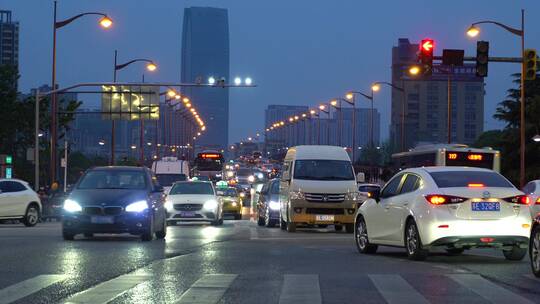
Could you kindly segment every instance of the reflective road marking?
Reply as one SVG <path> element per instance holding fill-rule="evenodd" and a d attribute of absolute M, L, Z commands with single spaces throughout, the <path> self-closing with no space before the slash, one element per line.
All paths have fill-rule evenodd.
<path fill-rule="evenodd" d="M 107 303 L 137 285 L 151 278 L 151 275 L 144 275 L 126 274 L 102 283 L 94 287 L 81 292 L 68 299 L 65 303 L 90 303 L 94 304 L 103 303 Z"/>
<path fill-rule="evenodd" d="M 279 300 L 279 304 L 318 304 L 322 302 L 319 283 L 319 277 L 315 274 L 292 274 L 284 276 L 283 284 Z"/>
<path fill-rule="evenodd" d="M 534 303 L 527 299 L 495 284 L 490 281 L 485 279 L 479 275 L 469 274 L 453 274 L 448 276 L 461 285 L 467 288 L 473 292 L 479 295 L 485 299 L 493 303 L 510 303 L 515 304 L 530 303 Z"/>
<path fill-rule="evenodd" d="M 236 274 L 207 274 L 193 284 L 181 297 L 176 303 L 181 304 L 214 304 L 218 302 L 237 276 Z"/>
<path fill-rule="evenodd" d="M 389 304 L 399 303 L 402 304 L 416 304 L 429 303 L 423 296 L 406 281 L 401 276 L 392 274 L 386 275 L 378 275 L 368 275 L 371 280 L 379 292 Z"/>
<path fill-rule="evenodd" d="M 0 304 L 10 303 L 23 298 L 40 290 L 58 282 L 66 279 L 68 277 L 65 275 L 39 275 L 32 278 L 18 283 L 5 288 L 0 290 Z"/>

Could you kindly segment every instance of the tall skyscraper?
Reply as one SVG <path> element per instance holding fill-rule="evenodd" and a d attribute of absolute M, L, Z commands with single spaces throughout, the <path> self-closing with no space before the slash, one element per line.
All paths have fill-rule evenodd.
<path fill-rule="evenodd" d="M 181 78 L 182 82 L 193 83 L 199 81 L 206 83 L 211 76 L 217 80 L 223 79 L 229 83 L 229 38 L 228 11 L 225 9 L 205 7 L 191 7 L 184 10 L 182 41 L 182 65 Z M 229 118 L 229 91 L 225 88 L 184 88 L 184 92 L 192 101 L 207 126 L 206 131 L 195 143 L 197 149 L 226 149 L 228 144 Z"/>
<path fill-rule="evenodd" d="M 11 16 L 11 11 L 4 10 L 0 10 L 0 64 L 10 64 L 18 67 L 19 55 L 19 22 L 13 22 Z"/>
<path fill-rule="evenodd" d="M 464 64 L 464 66 L 454 67 L 445 66 L 441 64 L 433 64 L 433 76 L 416 79 L 408 76 L 408 66 L 416 62 L 418 44 L 411 44 L 408 39 L 400 38 L 397 46 L 392 47 L 392 84 L 405 89 L 405 99 L 402 91 L 392 89 L 392 107 L 390 133 L 390 137 L 396 147 L 401 148 L 402 113 L 404 112 L 405 123 L 404 136 L 404 150 L 420 144 L 429 143 L 448 143 L 448 130 L 447 126 L 448 110 L 448 82 L 450 79 L 451 129 L 451 143 L 472 144 L 483 131 L 484 113 L 484 79 L 476 76 L 475 64 Z"/>

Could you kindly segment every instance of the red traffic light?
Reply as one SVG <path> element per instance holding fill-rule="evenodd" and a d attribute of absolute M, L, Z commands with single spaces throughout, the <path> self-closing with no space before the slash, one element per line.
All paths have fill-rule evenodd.
<path fill-rule="evenodd" d="M 420 46 L 420 50 L 424 53 L 433 53 L 433 52 L 435 45 L 434 40 L 432 39 L 424 39 L 423 41 L 422 39 Z"/>

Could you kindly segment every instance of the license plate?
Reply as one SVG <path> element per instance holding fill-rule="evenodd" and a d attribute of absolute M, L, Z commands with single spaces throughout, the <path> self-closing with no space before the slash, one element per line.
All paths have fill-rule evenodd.
<path fill-rule="evenodd" d="M 91 219 L 91 223 L 94 224 L 113 224 L 114 222 L 114 218 L 109 216 L 92 216 Z"/>
<path fill-rule="evenodd" d="M 179 214 L 183 217 L 193 217 L 195 216 L 195 212 L 182 212 Z"/>
<path fill-rule="evenodd" d="M 334 220 L 334 215 L 316 215 L 316 221 L 329 221 L 333 222 Z"/>
<path fill-rule="evenodd" d="M 472 202 L 471 208 L 472 206 L 472 211 L 493 211 L 497 212 L 500 211 L 500 203 L 498 202 Z"/>

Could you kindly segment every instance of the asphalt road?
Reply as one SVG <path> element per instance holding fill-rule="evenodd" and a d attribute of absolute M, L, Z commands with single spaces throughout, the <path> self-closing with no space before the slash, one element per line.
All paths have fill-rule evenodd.
<path fill-rule="evenodd" d="M 354 246 L 352 235 L 343 232 L 337 233 L 330 229 L 304 230 L 291 234 L 276 228 L 262 228 L 250 221 L 226 221 L 222 227 L 192 224 L 169 227 L 165 241 L 141 242 L 137 237 L 101 235 L 91 239 L 80 238 L 72 242 L 62 241 L 59 223 L 44 223 L 30 229 L 20 225 L 0 225 L 0 303 L 222 303 L 278 303 L 282 304 L 359 303 L 540 303 L 540 281 L 532 277 L 527 260 L 516 262 L 508 262 L 495 250 L 474 250 L 457 257 L 449 256 L 441 252 L 432 254 L 426 262 L 414 262 L 407 260 L 402 249 L 381 247 L 376 255 L 360 255 Z"/>

